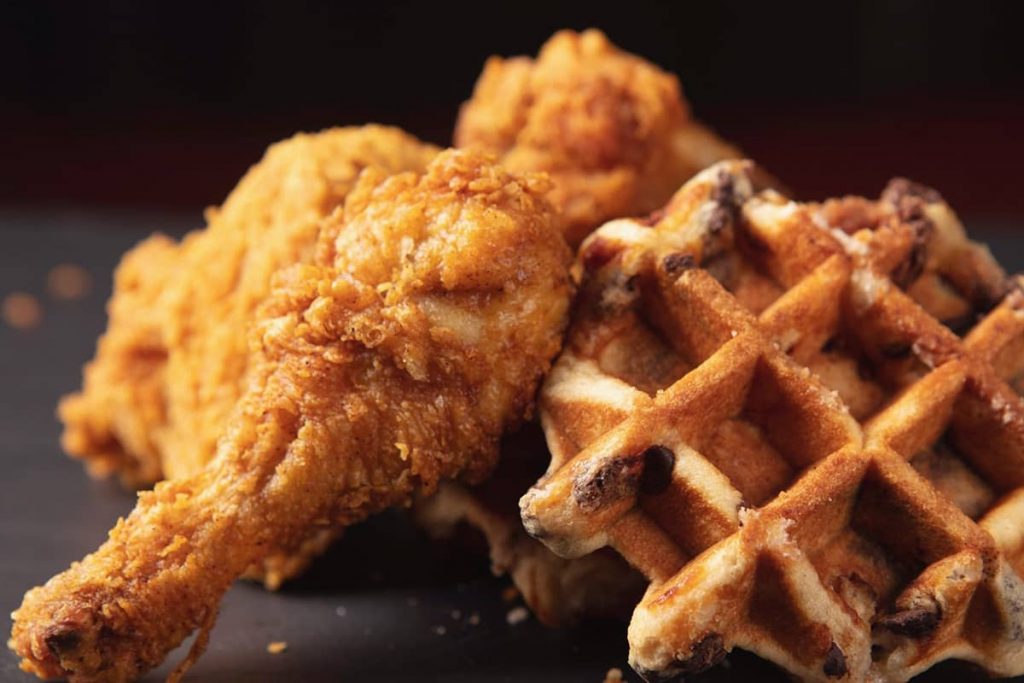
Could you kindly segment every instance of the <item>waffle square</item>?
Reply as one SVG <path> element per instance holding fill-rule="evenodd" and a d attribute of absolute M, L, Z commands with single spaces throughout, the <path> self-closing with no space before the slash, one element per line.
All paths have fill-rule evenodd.
<path fill-rule="evenodd" d="M 552 457 L 548 472 L 520 501 L 526 530 L 563 556 L 577 557 L 610 545 L 651 581 L 629 627 L 632 666 L 650 681 L 708 669 L 734 647 L 752 651 L 805 680 L 906 680 L 944 658 L 969 659 L 996 675 L 1024 674 L 1024 405 L 1024 296 L 1021 278 L 1008 278 L 985 248 L 968 240 L 956 216 L 936 192 L 901 179 L 892 181 L 877 201 L 850 197 L 817 204 L 799 204 L 753 184 L 750 162 L 722 162 L 685 184 L 664 210 L 648 219 L 609 222 L 583 243 L 576 268 L 582 291 L 566 348 L 541 393 L 541 416 Z"/>

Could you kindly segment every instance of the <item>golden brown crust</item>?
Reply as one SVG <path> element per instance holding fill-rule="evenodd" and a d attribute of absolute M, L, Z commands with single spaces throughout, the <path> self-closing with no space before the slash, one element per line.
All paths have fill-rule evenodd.
<path fill-rule="evenodd" d="M 554 179 L 553 201 L 562 210 L 569 242 L 575 246 L 599 224 L 614 217 L 644 214 L 663 204 L 682 182 L 715 160 L 738 157 L 737 150 L 691 119 L 677 79 L 646 61 L 616 48 L 597 29 L 583 32 L 559 31 L 544 45 L 536 58 L 489 58 L 470 100 L 463 105 L 455 133 L 456 146 L 480 148 L 496 154 L 510 171 L 544 171 Z"/>
<path fill-rule="evenodd" d="M 511 176 L 480 156 L 462 151 L 439 154 L 423 175 L 365 172 L 346 205 L 324 223 L 316 261 L 282 270 L 252 327 L 249 384 L 222 436 L 214 460 L 195 475 L 162 483 L 140 497 L 136 511 L 117 525 L 101 549 L 27 595 L 15 618 L 11 643 L 28 669 L 42 676 L 64 676 L 73 681 L 126 681 L 155 665 L 187 635 L 210 620 L 224 591 L 239 574 L 277 547 L 290 547 L 308 537 L 310 525 L 324 517 L 344 526 L 458 475 L 479 480 L 494 465 L 500 433 L 525 417 L 538 382 L 559 347 L 570 295 L 567 267 L 570 256 L 544 195 L 545 181 Z"/>
<path fill-rule="evenodd" d="M 179 244 L 159 234 L 148 239 L 126 254 L 116 273 L 108 329 L 99 342 L 96 358 L 85 367 L 83 391 L 65 398 L 58 409 L 65 428 L 62 443 L 68 452 L 84 461 L 96 476 L 118 475 L 130 485 L 148 485 L 164 477 L 189 476 L 210 460 L 221 430 L 241 392 L 246 370 L 246 326 L 269 291 L 272 274 L 284 265 L 311 260 L 319 222 L 343 202 L 364 167 L 377 166 L 388 172 L 421 171 L 438 150 L 396 129 L 373 125 L 298 135 L 272 146 L 219 208 L 207 210 L 208 227 L 189 235 Z"/>

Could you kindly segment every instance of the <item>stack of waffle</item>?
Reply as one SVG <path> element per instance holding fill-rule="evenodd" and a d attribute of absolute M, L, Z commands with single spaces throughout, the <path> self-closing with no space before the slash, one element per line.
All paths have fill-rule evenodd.
<path fill-rule="evenodd" d="M 754 184 L 749 162 L 723 162 L 699 174 L 649 221 L 623 220 L 609 222 L 584 243 L 577 266 L 582 288 L 567 346 L 541 393 L 541 416 L 553 460 L 547 473 L 520 502 L 527 531 L 564 557 L 578 557 L 610 545 L 651 581 L 630 625 L 631 665 L 648 680 L 705 670 L 735 646 L 754 652 L 806 680 L 905 680 L 942 659 L 972 660 L 995 675 L 1024 674 L 1024 403 L 1019 394 L 1024 368 L 1024 297 L 1020 279 L 1007 278 L 985 248 L 969 241 L 953 212 L 934 191 L 898 179 L 875 201 L 849 197 L 817 205 L 796 203 Z"/>

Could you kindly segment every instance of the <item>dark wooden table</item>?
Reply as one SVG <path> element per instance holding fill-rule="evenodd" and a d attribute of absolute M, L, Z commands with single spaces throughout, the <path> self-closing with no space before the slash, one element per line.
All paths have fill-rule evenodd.
<path fill-rule="evenodd" d="M 505 618 L 513 605 L 500 598 L 507 579 L 491 577 L 486 559 L 457 545 L 429 542 L 397 512 L 356 527 L 301 579 L 272 594 L 248 583 L 238 583 L 227 596 L 208 651 L 186 678 L 197 683 L 379 681 L 574 681 L 598 683 L 610 667 L 621 668 L 629 681 L 638 680 L 626 664 L 625 624 L 612 622 L 592 623 L 568 630 L 550 630 L 531 619 L 513 626 Z M 92 355 L 96 338 L 105 324 L 103 305 L 109 294 L 110 272 L 124 250 L 154 229 L 177 234 L 200 223 L 200 216 L 172 217 L 142 214 L 0 211 L 0 298 L 15 289 L 38 295 L 45 309 L 40 327 L 20 332 L 0 324 L 0 611 L 7 614 L 18 605 L 24 592 L 100 545 L 116 518 L 130 511 L 135 497 L 109 482 L 94 482 L 60 452 L 54 407 L 59 396 L 79 386 L 81 364 Z M 82 264 L 92 273 L 95 285 L 89 297 L 77 302 L 55 302 L 45 295 L 45 276 L 51 267 L 67 262 Z M 971 232 L 992 243 L 994 251 L 1008 269 L 1024 269 L 1024 220 L 1018 233 L 1012 221 L 975 221 Z M 784 674 L 750 656 L 735 652 L 727 663 L 700 679 L 708 681 L 747 680 L 786 681 Z M 969 680 L 979 676 L 964 665 L 945 665 L 922 680 Z M 0 681 L 30 681 L 19 671 L 13 653 L 0 653 Z M 286 652 L 272 656 L 265 649 L 272 640 L 288 643 Z M 144 680 L 159 681 L 170 669 L 169 663 Z M 175 663 L 184 656 L 181 649 L 167 660 Z M 480 615 L 477 626 L 468 621 L 473 613 Z"/>

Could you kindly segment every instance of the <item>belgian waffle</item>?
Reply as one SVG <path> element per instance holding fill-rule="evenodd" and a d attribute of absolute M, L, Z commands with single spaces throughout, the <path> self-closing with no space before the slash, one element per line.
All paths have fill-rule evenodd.
<path fill-rule="evenodd" d="M 851 197 L 815 205 L 791 202 L 772 190 L 753 186 L 750 162 L 722 162 L 697 175 L 652 219 L 608 222 L 584 243 L 576 266 L 582 293 L 566 348 L 541 393 L 541 416 L 552 457 L 548 472 L 520 502 L 526 530 L 563 556 L 576 557 L 610 545 L 651 581 L 629 627 L 631 665 L 649 681 L 707 669 L 734 647 L 750 650 L 805 680 L 906 680 L 944 658 L 968 659 L 996 675 L 1024 674 L 1024 402 L 1019 394 L 1024 366 L 1024 296 L 1021 279 L 1006 277 L 985 248 L 968 240 L 955 215 L 937 193 L 904 180 L 893 181 L 877 202 Z"/>
<path fill-rule="evenodd" d="M 483 483 L 472 487 L 452 482 L 443 483 L 433 495 L 417 501 L 414 510 L 415 521 L 435 537 L 474 541 L 472 530 L 482 535 L 488 549 L 493 573 L 507 575 L 538 619 L 549 626 L 562 626 L 589 617 L 625 618 L 643 594 L 646 584 L 643 577 L 610 549 L 573 559 L 559 557 L 525 532 L 518 514 L 517 499 L 543 471 L 548 459 L 543 434 L 536 422 L 530 422 L 521 431 L 504 438 L 499 464 L 493 475 Z"/>

